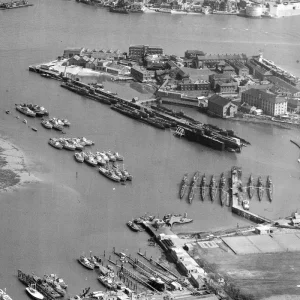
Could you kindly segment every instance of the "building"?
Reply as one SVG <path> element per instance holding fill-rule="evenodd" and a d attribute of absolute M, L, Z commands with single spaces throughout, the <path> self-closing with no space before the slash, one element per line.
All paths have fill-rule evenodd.
<path fill-rule="evenodd" d="M 140 66 L 135 66 L 131 68 L 131 76 L 136 80 L 140 82 L 146 82 L 151 80 L 151 73 L 150 73 L 146 70 L 143 68 L 138 67 Z"/>
<path fill-rule="evenodd" d="M 262 235 L 266 235 L 271 233 L 271 229 L 270 226 L 266 225 L 261 225 L 257 227 L 255 227 L 255 233 L 258 234 Z"/>
<path fill-rule="evenodd" d="M 231 93 L 229 94 L 235 93 L 237 92 L 238 84 L 237 82 L 218 82 L 216 85 L 216 92 L 221 93 Z"/>
<path fill-rule="evenodd" d="M 209 75 L 209 81 L 211 85 L 211 89 L 215 90 L 217 86 L 218 83 L 228 83 L 232 81 L 231 76 L 232 75 L 225 73 L 221 73 L 223 74 L 213 74 Z"/>
<path fill-rule="evenodd" d="M 88 63 L 89 63 L 90 59 L 89 57 L 85 56 L 73 55 L 75 56 L 71 56 L 71 58 L 69 58 L 67 62 L 69 66 L 70 65 L 80 66 L 84 68 L 85 68 Z"/>
<path fill-rule="evenodd" d="M 271 71 L 259 63 L 258 61 L 254 59 L 249 59 L 251 60 L 247 61 L 246 65 L 249 69 L 250 73 L 251 74 L 255 77 L 261 81 L 269 80 L 269 77 L 273 75 Z"/>
<path fill-rule="evenodd" d="M 140 45 L 131 45 L 129 48 L 129 57 L 133 59 L 138 59 L 142 58 L 146 55 L 163 55 L 164 52 L 162 47 L 158 46 Z"/>
<path fill-rule="evenodd" d="M 242 103 L 246 102 L 248 104 L 252 106 L 254 106 L 263 110 L 264 114 L 272 116 L 274 116 L 286 114 L 287 110 L 287 98 L 284 96 L 273 93 L 267 90 L 261 90 L 253 88 L 250 89 L 242 93 L 241 101 Z"/>
<path fill-rule="evenodd" d="M 244 77 L 248 75 L 249 75 L 249 69 L 245 64 L 240 61 L 236 60 L 232 60 L 234 61 L 227 61 L 227 63 L 231 65 L 234 69 L 236 74 L 240 76 L 244 76 Z"/>
<path fill-rule="evenodd" d="M 288 102 L 287 107 L 288 112 L 297 113 L 299 113 L 300 111 L 300 99 L 298 98 L 288 98 Z"/>
<path fill-rule="evenodd" d="M 222 118 L 226 118 L 233 117 L 237 112 L 237 105 L 233 104 L 231 100 L 220 96 L 218 95 L 212 95 L 208 100 L 208 112 L 214 115 Z"/>
<path fill-rule="evenodd" d="M 203 56 L 206 54 L 202 51 L 198 50 L 186 50 L 185 52 L 185 56 L 183 56 L 187 59 L 192 59 L 197 57 L 198 56 Z"/>
<path fill-rule="evenodd" d="M 74 48 L 67 48 L 64 50 L 63 57 L 68 58 L 69 58 L 76 55 L 80 56 L 81 55 L 83 50 L 85 49 L 81 47 L 81 48 L 76 47 Z"/>
<path fill-rule="evenodd" d="M 278 93 L 285 94 L 286 96 L 293 97 L 299 97 L 300 95 L 300 89 L 295 86 L 288 83 L 282 79 L 275 76 L 269 76 L 268 79 L 273 85 L 273 86 L 271 89 L 271 91 Z"/>
<path fill-rule="evenodd" d="M 207 91 L 207 94 L 210 90 L 210 84 L 209 82 L 204 80 L 200 80 L 193 82 L 189 80 L 183 80 L 180 82 L 178 82 L 177 89 L 181 91 L 197 90 L 206 91 Z"/>
<path fill-rule="evenodd" d="M 231 66 L 227 64 L 223 67 L 225 68 L 222 68 L 222 73 L 231 74 L 229 75 L 234 74 L 235 76 L 236 72 L 235 74 L 235 69 Z"/>
<path fill-rule="evenodd" d="M 212 68 L 216 68 L 216 64 L 217 65 L 222 61 L 240 61 L 244 64 L 247 60 L 247 56 L 244 54 L 219 54 L 215 55 L 211 55 L 197 56 L 194 60 L 194 66 L 197 68 L 201 68 L 205 67 Z"/>

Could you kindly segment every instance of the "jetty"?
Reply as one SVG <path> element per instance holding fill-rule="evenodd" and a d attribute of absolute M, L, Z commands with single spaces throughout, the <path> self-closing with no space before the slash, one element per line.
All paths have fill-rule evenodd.
<path fill-rule="evenodd" d="M 249 211 L 244 209 L 242 206 L 243 196 L 242 175 L 242 169 L 238 167 L 234 166 L 231 170 L 231 194 L 232 212 L 238 215 L 254 222 L 258 224 L 271 223 L 273 222 L 271 220 L 257 214 L 255 214 Z"/>
<path fill-rule="evenodd" d="M 31 275 L 26 274 L 20 270 L 18 270 L 18 272 L 17 276 L 20 281 L 27 286 L 30 286 L 31 284 L 35 284 L 36 286 L 37 291 L 41 293 L 43 295 L 45 300 L 55 300 L 56 298 L 51 295 L 43 286 L 34 281 L 33 276 Z"/>

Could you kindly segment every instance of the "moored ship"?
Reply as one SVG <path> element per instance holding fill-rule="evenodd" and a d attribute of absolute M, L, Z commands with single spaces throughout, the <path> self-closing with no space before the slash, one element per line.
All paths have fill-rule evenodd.
<path fill-rule="evenodd" d="M 196 185 L 199 178 L 199 172 L 196 172 L 193 177 L 191 184 L 189 195 L 188 197 L 189 203 L 191 203 L 194 197 Z"/>
<path fill-rule="evenodd" d="M 206 196 L 206 178 L 205 173 L 202 177 L 200 185 L 200 193 L 202 201 L 204 201 L 204 200 Z"/>
<path fill-rule="evenodd" d="M 186 173 L 183 178 L 182 181 L 180 191 L 180 199 L 182 199 L 186 191 L 187 185 L 188 173 Z"/>
<path fill-rule="evenodd" d="M 259 176 L 257 184 L 258 196 L 259 201 L 261 201 L 264 193 L 263 183 L 261 177 Z"/>
<path fill-rule="evenodd" d="M 110 7 L 109 10 L 109 12 L 124 14 L 129 14 L 129 12 L 127 8 L 123 7 Z"/>
<path fill-rule="evenodd" d="M 217 192 L 216 181 L 214 175 L 212 175 L 209 187 L 210 191 L 210 195 L 212 203 L 215 200 Z"/>
<path fill-rule="evenodd" d="M 220 198 L 221 206 L 224 206 L 227 194 L 226 191 L 226 179 L 224 175 L 224 173 L 222 173 L 221 176 L 219 185 L 220 191 Z"/>
<path fill-rule="evenodd" d="M 269 175 L 267 178 L 267 185 L 266 183 L 268 197 L 270 202 L 273 200 L 273 183 Z"/>
<path fill-rule="evenodd" d="M 32 6 L 34 5 L 27 2 L 29 1 L 23 0 L 20 1 L 13 1 L 4 3 L 0 3 L 0 10 L 2 10 L 18 8 Z"/>
<path fill-rule="evenodd" d="M 254 194 L 254 180 L 252 175 L 251 174 L 248 181 L 248 185 L 247 188 L 249 197 L 251 200 Z"/>
<path fill-rule="evenodd" d="M 4 292 L 1 288 L 0 290 L 0 300 L 12 300 L 10 296 L 9 296 L 4 289 Z"/>

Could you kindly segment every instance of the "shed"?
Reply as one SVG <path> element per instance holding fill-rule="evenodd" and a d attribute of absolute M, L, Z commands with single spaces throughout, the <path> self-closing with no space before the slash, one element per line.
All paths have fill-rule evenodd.
<path fill-rule="evenodd" d="M 261 225 L 261 226 L 256 227 L 255 229 L 255 233 L 262 235 L 270 234 L 271 229 L 270 226 Z"/>

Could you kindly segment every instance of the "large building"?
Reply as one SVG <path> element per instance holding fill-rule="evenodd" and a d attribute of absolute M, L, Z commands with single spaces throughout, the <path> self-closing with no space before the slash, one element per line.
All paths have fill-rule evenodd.
<path fill-rule="evenodd" d="M 218 95 L 212 95 L 208 100 L 208 112 L 216 116 L 223 118 L 229 118 L 234 116 L 237 112 L 237 105 L 233 104 L 231 100 L 227 98 L 222 97 Z"/>
<path fill-rule="evenodd" d="M 211 85 L 211 89 L 213 89 L 213 90 L 217 88 L 217 84 L 220 83 L 230 83 L 232 80 L 231 75 L 227 73 L 223 73 L 221 74 L 213 74 L 209 75 L 209 81 Z"/>
<path fill-rule="evenodd" d="M 163 55 L 164 52 L 162 47 L 158 46 L 140 45 L 131 45 L 129 48 L 129 57 L 134 59 L 138 59 L 142 58 L 146 55 Z"/>
<path fill-rule="evenodd" d="M 269 77 L 273 75 L 271 71 L 267 68 L 261 64 L 256 60 L 252 58 L 248 61 L 247 61 L 246 65 L 249 69 L 250 73 L 251 74 L 256 78 L 262 81 L 268 80 L 268 76 Z"/>
<path fill-rule="evenodd" d="M 229 63 L 234 69 L 236 74 L 240 76 L 245 76 L 249 75 L 249 68 L 245 66 L 245 64 L 240 61 L 236 60 L 232 60 L 234 61 L 227 61 L 227 63 Z"/>
<path fill-rule="evenodd" d="M 146 70 L 143 68 L 138 67 L 140 66 L 135 66 L 131 68 L 131 76 L 136 80 L 140 82 L 146 82 L 151 80 L 151 73 L 150 73 Z"/>
<path fill-rule="evenodd" d="M 286 113 L 287 111 L 287 98 L 284 96 L 273 93 L 267 90 L 261 90 L 252 88 L 242 93 L 241 101 L 242 103 L 246 103 L 252 106 L 254 106 L 263 110 L 264 114 L 272 116 L 282 115 Z"/>
<path fill-rule="evenodd" d="M 206 54 L 202 51 L 198 50 L 186 50 L 185 53 L 185 58 L 188 59 L 196 58 L 198 56 L 203 56 Z"/>
<path fill-rule="evenodd" d="M 240 61 L 244 64 L 247 60 L 247 56 L 244 54 L 218 54 L 216 55 L 208 55 L 200 56 L 198 55 L 194 60 L 194 66 L 197 68 L 204 68 L 202 67 L 214 68 L 222 61 L 229 61 L 227 62 L 234 61 Z"/>
<path fill-rule="evenodd" d="M 67 48 L 64 50 L 63 57 L 68 58 L 69 58 L 76 55 L 80 56 L 81 55 L 83 50 L 85 49 L 81 47 L 82 48 L 75 47 L 73 48 Z"/>

